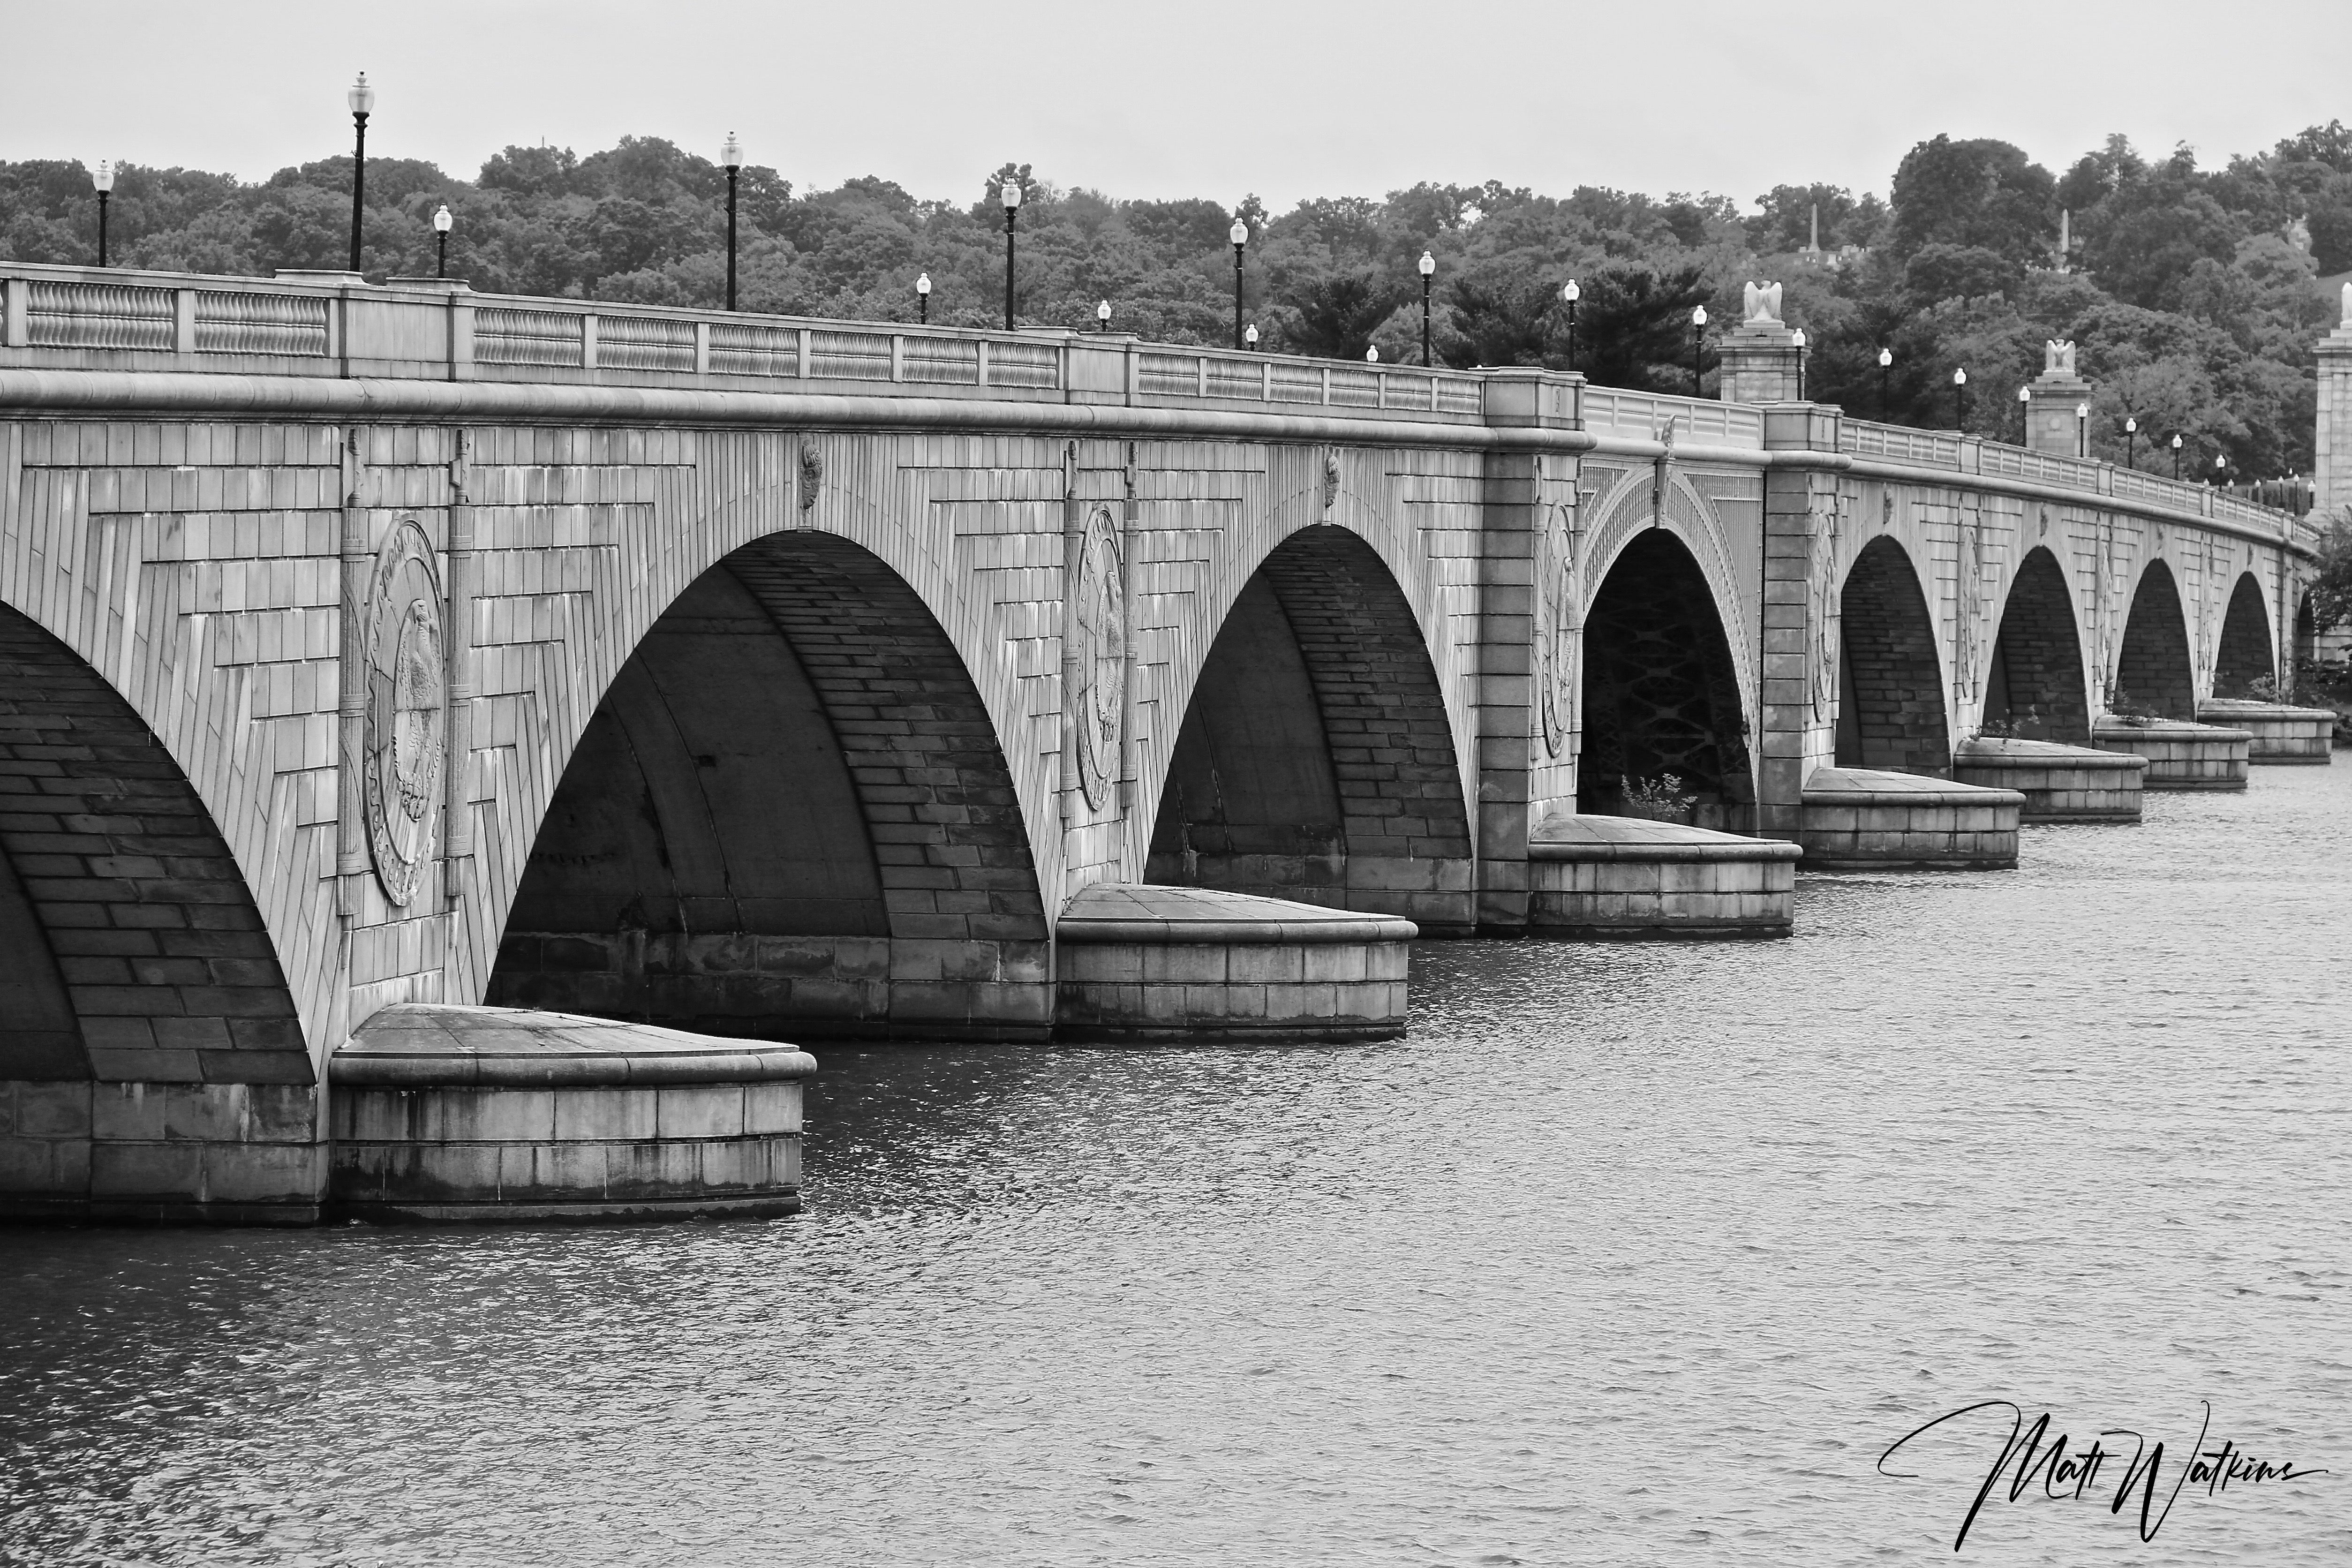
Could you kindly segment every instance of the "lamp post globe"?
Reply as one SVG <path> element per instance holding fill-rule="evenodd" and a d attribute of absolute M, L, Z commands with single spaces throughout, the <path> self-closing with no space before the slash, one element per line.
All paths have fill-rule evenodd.
<path fill-rule="evenodd" d="M 1965 399 L 1968 378 L 1965 367 L 1956 367 L 1952 378 L 1955 395 L 1956 429 L 1965 433 Z"/>
<path fill-rule="evenodd" d="M 347 92 L 347 103 L 355 123 L 355 142 L 352 222 L 348 269 L 353 272 L 361 271 L 362 233 L 362 216 L 363 207 L 364 142 L 366 124 L 373 109 L 375 94 L 362 70 Z"/>
<path fill-rule="evenodd" d="M 2078 402 L 2076 412 L 2077 426 L 2077 457 L 2088 458 L 2088 428 L 2089 406 L 2086 401 Z"/>
<path fill-rule="evenodd" d="M 1378 363 L 1380 357 L 1378 347 L 1375 345 L 1368 347 L 1365 357 L 1367 363 Z"/>
<path fill-rule="evenodd" d="M 1108 300 L 1105 299 L 1098 302 L 1095 314 L 1101 331 L 1108 331 L 1112 312 Z"/>
<path fill-rule="evenodd" d="M 436 279 L 446 278 L 446 268 L 447 238 L 454 223 L 454 216 L 445 202 L 438 206 L 431 220 L 436 240 Z"/>
<path fill-rule="evenodd" d="M 2173 460 L 2173 479 L 2178 481 L 2180 476 L 2180 458 L 2183 442 L 2182 437 L 2177 433 L 2171 438 L 2169 443 Z"/>
<path fill-rule="evenodd" d="M 1259 341 L 1260 333 L 1254 322 L 1245 327 L 1244 335 L 1244 342 L 1247 349 L 1254 352 Z"/>
<path fill-rule="evenodd" d="M 1694 397 L 1703 397 L 1703 335 L 1707 318 L 1706 308 L 1702 304 L 1694 307 L 1691 316 L 1693 344 Z"/>
<path fill-rule="evenodd" d="M 1009 178 L 1002 184 L 1000 197 L 1005 216 L 1006 256 L 1004 302 L 1004 325 L 1008 331 L 1014 329 L 1015 230 L 1017 213 L 1024 196 L 1023 188 Z"/>
<path fill-rule="evenodd" d="M 2030 386 L 2021 385 L 2017 393 L 2017 401 L 2020 412 L 2020 443 L 2021 447 L 2030 444 L 2029 418 L 2032 395 Z"/>
<path fill-rule="evenodd" d="M 1797 354 L 1798 386 L 1797 390 L 1798 401 L 1805 401 L 1805 359 L 1809 340 L 1804 329 L 1799 328 L 1792 331 L 1790 341 Z"/>
<path fill-rule="evenodd" d="M 1244 280 L 1244 258 L 1249 231 L 1245 221 L 1237 215 L 1228 232 L 1228 238 L 1233 247 L 1234 270 L 1234 348 L 1239 351 L 1243 346 Z"/>
<path fill-rule="evenodd" d="M 102 159 L 96 165 L 91 177 L 99 205 L 99 224 L 97 265 L 100 268 L 108 267 L 108 225 L 110 195 L 116 178 L 115 169 L 110 161 Z"/>
<path fill-rule="evenodd" d="M 1431 334 L 1432 289 L 1436 264 L 1432 253 L 1425 249 L 1417 264 L 1422 284 L 1423 302 L 1422 347 L 1423 366 L 1428 367 L 1432 363 Z"/>
<path fill-rule="evenodd" d="M 919 275 L 915 287 L 919 300 L 919 324 L 928 324 L 928 301 L 932 290 L 932 285 L 927 272 Z"/>
<path fill-rule="evenodd" d="M 2136 439 L 2137 427 L 2136 417 L 2127 416 L 2125 426 L 2127 445 L 2126 464 L 2127 468 L 2136 468 Z"/>
<path fill-rule="evenodd" d="M 1877 362 L 1881 374 L 1881 400 L 1879 415 L 1882 419 L 1888 418 L 1891 408 L 1890 372 L 1893 357 L 1890 347 L 1882 346 L 1877 357 Z"/>
<path fill-rule="evenodd" d="M 1578 279 L 1571 278 L 1561 289 L 1561 298 L 1567 306 L 1568 326 L 1567 359 L 1569 371 L 1572 373 L 1576 370 L 1576 336 L 1581 289 Z"/>
<path fill-rule="evenodd" d="M 744 159 L 744 151 L 734 132 L 730 131 L 721 147 L 719 160 L 727 176 L 727 260 L 725 308 L 731 311 L 737 308 L 737 202 L 739 172 Z"/>

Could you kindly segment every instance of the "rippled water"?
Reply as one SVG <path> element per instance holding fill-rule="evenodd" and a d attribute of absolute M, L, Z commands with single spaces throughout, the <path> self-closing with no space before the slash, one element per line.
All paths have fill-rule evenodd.
<path fill-rule="evenodd" d="M 2335 1474 L 2182 1499 L 2149 1547 L 2100 1500 L 1989 1503 L 1961 1560 L 2006 1563 L 2338 1563 L 2352 1559 L 2352 1095 L 2345 1074 L 2352 765 L 2262 770 L 2244 796 L 2150 796 L 2146 826 L 2028 828 L 2020 872 L 1805 879 L 1796 940 L 1734 945 L 1428 944 L 1417 955 L 1413 1037 L 1394 1047 L 1315 1049 L 829 1051 L 812 1108 L 810 1213 L 778 1223 L 594 1229 L 0 1233 L 0 1559 L 12 1563 L 1892 1563 L 1943 1562 L 2000 1434 L 1956 1424 L 1874 1470 L 1885 1446 L 1946 1409 L 2009 1398 L 2078 1434 L 2127 1426 L 2186 1447 L 2211 1401 L 2212 1438 Z"/>

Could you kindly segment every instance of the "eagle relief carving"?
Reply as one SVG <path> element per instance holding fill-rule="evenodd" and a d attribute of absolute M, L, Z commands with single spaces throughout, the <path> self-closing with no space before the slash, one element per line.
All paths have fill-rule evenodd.
<path fill-rule="evenodd" d="M 1783 287 L 1778 282 L 1760 284 L 1751 280 L 1745 285 L 1744 299 L 1747 324 L 1765 323 L 1776 324 L 1780 322 Z"/>
<path fill-rule="evenodd" d="M 2076 344 L 2071 341 L 2045 340 L 2045 374 L 2059 374 L 2072 377 L 2076 374 Z"/>

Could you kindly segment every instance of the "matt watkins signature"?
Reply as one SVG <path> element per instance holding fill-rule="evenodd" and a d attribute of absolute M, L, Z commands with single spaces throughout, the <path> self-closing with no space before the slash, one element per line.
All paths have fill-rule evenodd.
<path fill-rule="evenodd" d="M 2009 1401 L 1982 1401 L 1935 1417 L 1891 1445 L 1877 1462 L 1881 1475 L 1916 1479 L 1916 1472 L 1887 1470 L 1886 1464 L 1899 1450 L 1946 1425 L 1991 1412 L 1980 1421 L 1999 1440 L 1989 1444 L 1993 1458 L 1960 1521 L 1953 1544 L 1958 1553 L 1979 1513 L 2009 1471 L 2007 1500 L 2013 1503 L 2036 1496 L 2053 1500 L 2103 1498 L 2103 1479 L 2114 1480 L 2109 1514 L 2119 1515 L 2137 1498 L 2137 1531 L 2142 1542 L 2153 1541 L 2185 1488 L 2200 1487 L 2208 1497 L 2218 1496 L 2231 1485 L 2248 1486 L 2297 1480 L 2328 1472 L 2256 1458 L 2228 1439 L 2209 1447 L 2211 1413 L 2209 1401 L 2197 1442 L 2167 1470 L 2165 1444 L 2127 1429 L 2103 1429 L 2084 1447 L 2072 1447 L 2067 1434 L 2050 1435 L 2051 1416 L 2046 1411 L 2027 1425 L 2021 1408 Z M 2000 1436 L 2000 1412 L 2008 1417 L 2007 1436 Z"/>

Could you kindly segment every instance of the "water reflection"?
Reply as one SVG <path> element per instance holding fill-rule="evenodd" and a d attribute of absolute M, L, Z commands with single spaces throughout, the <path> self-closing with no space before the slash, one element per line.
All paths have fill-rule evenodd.
<path fill-rule="evenodd" d="M 1379 1563 L 1949 1560 L 1953 1488 L 1874 1475 L 1878 1451 L 1938 1409 L 2000 1394 L 2074 1421 L 2193 1435 L 2200 1399 L 2241 1439 L 2347 1474 L 2346 1093 L 2338 1047 L 2352 770 L 2261 770 L 2246 796 L 2153 797 L 2146 827 L 2029 829 L 2020 872 L 1805 879 L 1798 939 L 1760 945 L 1427 944 L 1418 955 L 1412 1038 L 1334 1049 L 828 1051 L 812 1106 L 811 1213 L 791 1222 L 622 1229 L 0 1235 L 9 1285 L 0 1349 L 0 1560 L 33 1562 Z M 1971 1562 L 2326 1562 L 2344 1556 L 2340 1479 L 2183 1507 L 2151 1549 L 2092 1504 L 2007 1511 L 1970 1535 Z"/>

